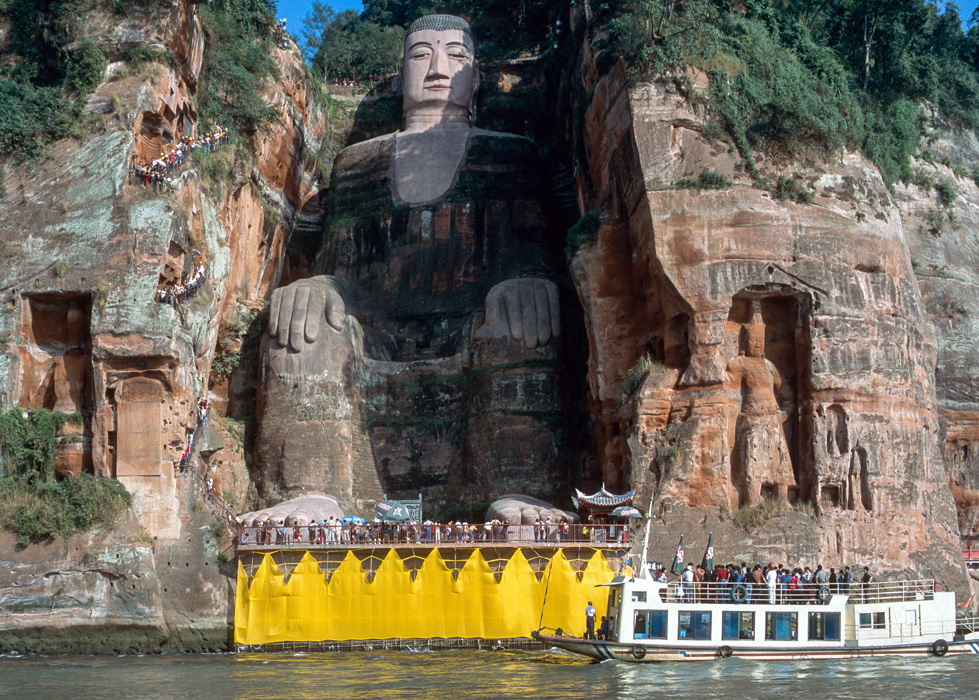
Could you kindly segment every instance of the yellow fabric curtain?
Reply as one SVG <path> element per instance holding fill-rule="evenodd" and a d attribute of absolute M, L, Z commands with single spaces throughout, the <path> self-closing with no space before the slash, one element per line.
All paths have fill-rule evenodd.
<path fill-rule="evenodd" d="M 611 581 L 613 573 L 601 553 L 595 551 L 579 573 L 560 550 L 551 559 L 539 580 L 522 549 L 517 549 L 497 574 L 480 550 L 456 554 L 461 559 L 469 555 L 462 568 L 449 566 L 438 549 L 431 549 L 413 575 L 395 549 L 385 550 L 370 582 L 359 559 L 349 551 L 329 579 L 308 550 L 287 579 L 270 554 L 264 556 L 250 584 L 244 566 L 239 562 L 235 615 L 235 640 L 240 644 L 262 644 L 271 642 L 456 637 L 495 639 L 525 637 L 538 628 L 543 607 L 543 625 L 577 635 L 584 633 L 584 610 L 589 600 L 601 611 L 607 606 L 608 588 L 594 586 Z"/>

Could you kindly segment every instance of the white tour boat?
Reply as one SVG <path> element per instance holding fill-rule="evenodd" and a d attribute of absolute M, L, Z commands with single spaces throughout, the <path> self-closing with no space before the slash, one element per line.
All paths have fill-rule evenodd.
<path fill-rule="evenodd" d="M 732 656 L 757 660 L 836 659 L 875 655 L 898 656 L 979 653 L 979 618 L 956 619 L 955 593 L 938 591 L 932 580 L 859 584 L 792 591 L 760 585 L 711 583 L 685 584 L 657 582 L 643 565 L 636 577 L 616 576 L 608 585 L 611 589 L 605 614 L 613 623 L 605 641 L 569 636 L 562 630 L 534 631 L 533 637 L 556 647 L 599 660 L 613 659 L 635 663 L 670 661 L 699 661 Z"/>

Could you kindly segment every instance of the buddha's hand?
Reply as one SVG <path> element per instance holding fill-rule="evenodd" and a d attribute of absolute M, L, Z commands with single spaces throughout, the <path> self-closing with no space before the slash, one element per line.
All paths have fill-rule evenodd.
<path fill-rule="evenodd" d="M 325 275 L 297 281 L 272 292 L 268 334 L 275 337 L 279 348 L 287 347 L 292 352 L 302 352 L 307 345 L 317 342 L 323 319 L 336 331 L 343 330 L 345 315 L 345 305 L 332 279 Z"/>
<path fill-rule="evenodd" d="M 491 289 L 486 298 L 485 325 L 492 326 L 503 323 L 508 325 L 510 337 L 517 341 L 522 341 L 526 347 L 531 349 L 548 344 L 552 338 L 559 337 L 561 330 L 559 296 L 556 284 L 548 280 L 533 278 L 516 278 L 499 283 Z"/>

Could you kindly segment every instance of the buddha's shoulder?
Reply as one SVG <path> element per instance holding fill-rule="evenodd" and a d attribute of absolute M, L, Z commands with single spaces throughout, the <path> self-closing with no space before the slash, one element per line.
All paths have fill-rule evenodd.
<path fill-rule="evenodd" d="M 335 165 L 349 167 L 361 162 L 368 162 L 383 158 L 389 158 L 393 148 L 395 133 L 390 133 L 350 145 L 345 148 L 336 156 Z"/>

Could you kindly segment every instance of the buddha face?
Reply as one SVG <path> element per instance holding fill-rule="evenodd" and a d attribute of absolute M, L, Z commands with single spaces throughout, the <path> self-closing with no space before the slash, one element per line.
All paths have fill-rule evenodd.
<path fill-rule="evenodd" d="M 745 327 L 745 354 L 749 357 L 759 358 L 764 357 L 765 345 L 765 326 L 761 316 L 760 311 L 754 313 L 750 321 Z"/>
<path fill-rule="evenodd" d="M 468 124 L 470 105 L 478 83 L 478 74 L 471 40 L 462 30 L 454 29 L 439 30 L 426 29 L 413 32 L 406 37 L 403 70 L 402 75 L 404 112 L 407 118 L 424 117 L 433 121 L 457 121 L 463 117 Z"/>

